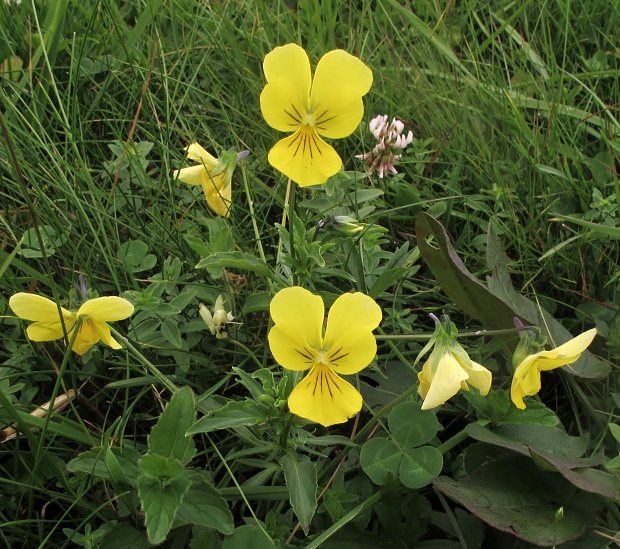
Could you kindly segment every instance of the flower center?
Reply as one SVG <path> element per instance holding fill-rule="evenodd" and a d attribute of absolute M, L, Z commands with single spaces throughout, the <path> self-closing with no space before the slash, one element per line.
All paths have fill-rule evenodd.
<path fill-rule="evenodd" d="M 314 127 L 315 125 L 315 118 L 314 113 L 315 112 L 311 111 L 310 112 L 306 112 L 304 117 L 301 122 L 302 127 L 303 126 L 307 126 Z"/>

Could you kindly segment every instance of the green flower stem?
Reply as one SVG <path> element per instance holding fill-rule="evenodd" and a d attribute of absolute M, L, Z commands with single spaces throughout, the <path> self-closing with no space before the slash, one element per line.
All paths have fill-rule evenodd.
<path fill-rule="evenodd" d="M 172 382 L 154 365 L 134 346 L 130 343 L 126 337 L 125 337 L 112 327 L 109 328 L 113 336 L 123 342 L 125 346 L 140 363 L 153 375 L 170 391 L 173 393 L 179 388 Z"/>
<path fill-rule="evenodd" d="M 287 217 L 288 215 L 289 225 L 289 239 L 290 253 L 294 258 L 294 222 L 295 196 L 295 187 L 291 179 L 289 177 L 286 191 L 281 224 L 283 228 L 286 227 Z M 282 242 L 281 236 L 278 243 L 276 265 L 282 267 L 281 259 L 283 243 Z M 295 285 L 297 277 L 295 273 L 292 273 L 292 285 Z"/>
<path fill-rule="evenodd" d="M 464 441 L 469 437 L 468 433 L 464 430 L 462 430 L 443 443 L 437 448 L 442 454 L 446 453 L 456 446 Z M 477 423 L 483 425 L 488 423 L 488 421 L 478 421 Z"/>
<path fill-rule="evenodd" d="M 217 446 L 207 432 L 202 435 L 207 439 L 218 456 L 220 460 L 234 484 L 246 506 L 258 526 L 267 538 L 273 543 L 273 541 L 271 537 L 262 525 L 261 521 L 257 517 L 244 492 L 244 488 L 239 484 L 233 472 L 230 468 L 226 460 L 219 450 Z"/>
<path fill-rule="evenodd" d="M 258 367 L 260 369 L 264 368 L 264 366 L 250 349 L 242 343 L 234 339 L 229 337 L 228 339 L 235 345 L 241 349 L 246 353 L 248 357 L 252 357 L 251 358 Z"/>
<path fill-rule="evenodd" d="M 294 230 L 296 211 L 296 185 L 292 184 L 289 177 L 290 195 L 290 200 L 288 209 L 289 211 L 289 248 L 292 259 L 297 255 L 295 253 Z M 293 286 L 297 285 L 297 274 L 294 270 L 292 273 L 292 282 Z"/>
<path fill-rule="evenodd" d="M 534 329 L 538 332 L 538 328 L 531 326 L 526 326 L 518 328 L 512 328 L 493 330 L 481 330 L 465 332 L 459 332 L 457 337 L 475 337 L 499 335 L 504 335 L 516 333 L 529 329 Z M 374 336 L 377 341 L 386 340 L 384 341 L 397 340 L 424 341 L 429 341 L 434 334 L 407 334 L 399 335 L 382 334 Z"/>
<path fill-rule="evenodd" d="M 327 529 L 323 531 L 320 535 L 313 539 L 311 543 L 305 546 L 305 549 L 317 549 L 329 538 L 348 523 L 371 507 L 380 500 L 383 495 L 382 489 L 378 491 L 349 512 Z"/>
<path fill-rule="evenodd" d="M 267 263 L 267 262 L 258 228 L 254 211 L 252 195 L 251 195 L 248 183 L 246 169 L 241 162 L 241 169 L 245 192 L 249 209 L 253 227 L 256 242 L 258 249 L 259 255 L 263 262 Z M 267 279 L 268 284 L 271 285 L 271 280 Z"/>
<path fill-rule="evenodd" d="M 380 327 L 378 329 L 382 334 L 375 336 L 377 340 L 385 340 L 389 347 L 399 360 L 411 370 L 415 373 L 415 368 L 406 358 L 394 344 L 392 341 L 392 337 L 384 335 Z M 432 334 L 429 336 L 425 335 L 424 338 L 427 340 L 431 338 Z M 397 336 L 393 336 L 398 339 L 402 339 Z"/>

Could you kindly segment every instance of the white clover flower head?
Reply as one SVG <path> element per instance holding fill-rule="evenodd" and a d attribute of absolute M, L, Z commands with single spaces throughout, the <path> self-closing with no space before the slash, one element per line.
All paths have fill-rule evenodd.
<path fill-rule="evenodd" d="M 389 173 L 397 174 L 394 164 L 401 156 L 400 152 L 413 141 L 413 132 L 409 131 L 405 136 L 405 123 L 396 117 L 388 124 L 388 115 L 377 115 L 369 122 L 369 129 L 371 133 L 375 138 L 377 142 L 372 151 L 355 156 L 366 162 L 371 173 L 376 171 L 378 176 L 382 178 Z"/>

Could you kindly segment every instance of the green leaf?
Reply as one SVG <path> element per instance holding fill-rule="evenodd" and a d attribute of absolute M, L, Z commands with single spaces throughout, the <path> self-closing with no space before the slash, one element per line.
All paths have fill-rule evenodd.
<path fill-rule="evenodd" d="M 196 422 L 195 402 L 193 393 L 189 387 L 184 387 L 175 393 L 148 437 L 149 453 L 175 458 L 185 465 L 192 459 L 195 453 L 194 442 L 184 434 Z"/>
<path fill-rule="evenodd" d="M 290 495 L 290 502 L 303 530 L 307 534 L 311 521 L 316 509 L 317 503 L 316 497 L 317 491 L 317 476 L 315 464 L 311 462 L 308 456 L 302 455 L 298 455 L 289 450 L 280 460 L 286 482 Z"/>
<path fill-rule="evenodd" d="M 496 296 L 466 268 L 451 244 L 449 236 L 440 222 L 422 211 L 416 217 L 416 233 L 418 245 L 422 256 L 445 293 L 454 303 L 468 315 L 482 322 L 487 329 L 501 329 L 514 328 L 513 320 L 515 313 L 509 306 Z M 512 336 L 499 336 L 512 354 L 518 342 L 518 335 Z M 433 243 L 429 242 L 432 237 Z"/>
<path fill-rule="evenodd" d="M 404 448 L 412 448 L 429 442 L 436 434 L 439 428 L 439 423 L 433 410 L 421 410 L 420 405 L 413 402 L 403 402 L 395 407 L 390 413 L 388 419 L 389 430 L 397 444 Z"/>
<path fill-rule="evenodd" d="M 443 467 L 443 456 L 437 448 L 427 446 L 416 448 L 408 448 L 404 449 L 399 471 L 399 475 L 402 483 L 407 487 L 413 489 L 419 489 L 429 484 L 440 474 Z"/>
<path fill-rule="evenodd" d="M 270 539 L 265 531 L 257 526 L 251 525 L 244 525 L 235 529 L 232 535 L 225 538 L 221 549 L 275 549 L 277 545 Z"/>
<path fill-rule="evenodd" d="M 248 295 L 242 307 L 242 312 L 244 315 L 250 313 L 262 311 L 268 311 L 272 296 L 269 292 L 256 292 Z"/>
<path fill-rule="evenodd" d="M 80 473 L 91 475 L 95 478 L 115 482 L 109 469 L 106 453 L 111 450 L 117 460 L 125 478 L 128 483 L 133 485 L 139 475 L 138 461 L 143 456 L 129 444 L 125 443 L 122 450 L 117 447 L 108 448 L 96 447 L 81 453 L 67 464 L 66 469 L 73 473 Z"/>
<path fill-rule="evenodd" d="M 119 251 L 119 260 L 133 273 L 140 272 L 152 269 L 157 262 L 156 256 L 148 253 L 149 249 L 148 245 L 144 242 L 139 240 L 131 240 L 121 244 Z"/>
<path fill-rule="evenodd" d="M 274 274 L 270 266 L 258 258 L 250 254 L 237 251 L 232 252 L 219 252 L 202 259 L 196 266 L 197 269 L 202 268 L 217 268 L 236 269 L 244 271 L 250 271 L 255 272 L 267 278 L 272 278 Z"/>
<path fill-rule="evenodd" d="M 611 433 L 617 442 L 620 442 L 620 425 L 615 424 L 613 423 L 609 423 L 608 426 Z"/>
<path fill-rule="evenodd" d="M 407 269 L 403 267 L 389 269 L 383 271 L 368 291 L 369 296 L 376 299 L 386 290 L 395 284 L 407 271 Z"/>
<path fill-rule="evenodd" d="M 606 498 L 613 499 L 620 502 L 620 479 L 615 475 L 602 471 L 588 467 L 575 468 L 573 463 L 566 464 L 566 460 L 545 454 L 530 448 L 530 453 L 538 465 L 541 460 L 551 467 L 551 470 L 558 472 L 572 484 L 584 491 L 600 495 Z"/>
<path fill-rule="evenodd" d="M 123 548 L 140 549 L 146 549 L 152 547 L 144 533 L 134 528 L 128 522 L 120 522 L 115 524 L 111 521 L 107 523 L 109 527 L 98 549 L 119 549 Z"/>
<path fill-rule="evenodd" d="M 168 343 L 169 342 L 174 348 L 178 349 L 182 347 L 183 342 L 178 326 L 178 320 L 171 318 L 165 318 L 161 325 L 161 333 Z"/>
<path fill-rule="evenodd" d="M 242 402 L 233 401 L 201 418 L 186 431 L 187 436 L 199 433 L 205 433 L 228 428 L 233 428 L 250 425 L 254 425 L 266 420 L 265 413 L 265 408 L 259 404 L 251 400 L 241 401 Z"/>
<path fill-rule="evenodd" d="M 145 456 L 140 464 L 142 470 L 146 458 L 159 458 L 155 460 L 149 459 L 145 466 L 150 472 L 139 477 L 137 485 L 142 509 L 145 515 L 145 522 L 149 541 L 154 544 L 162 543 L 166 538 L 171 528 L 178 509 L 191 483 L 183 474 L 183 466 L 176 460 L 159 456 Z M 173 474 L 180 470 L 181 475 L 162 482 L 162 476 L 165 472 Z M 177 465 L 172 465 L 175 461 Z"/>
<path fill-rule="evenodd" d="M 491 526 L 538 546 L 555 546 L 580 536 L 593 521 L 594 515 L 600 507 L 600 500 L 583 492 L 570 498 L 562 497 L 562 503 L 558 502 L 558 494 L 575 492 L 569 483 L 556 474 L 540 471 L 531 459 L 520 456 L 512 456 L 480 466 L 471 474 L 457 481 L 443 475 L 433 481 L 434 487 L 462 505 Z M 561 505 L 564 512 L 562 520 L 556 520 L 556 512 Z"/>
<path fill-rule="evenodd" d="M 176 520 L 186 523 L 194 524 L 216 529 L 226 535 L 233 533 L 234 527 L 233 518 L 226 502 L 215 489 L 202 479 L 199 479 L 192 482 L 191 487 L 186 493 L 176 515 Z"/>
<path fill-rule="evenodd" d="M 363 470 L 376 485 L 383 485 L 388 481 L 389 475 L 395 480 L 398 475 L 398 471 L 402 455 L 401 450 L 391 441 L 384 438 L 373 438 L 365 443 L 362 447 L 360 454 L 360 464 Z"/>
<path fill-rule="evenodd" d="M 474 423 L 466 426 L 465 430 L 469 436 L 481 442 L 509 449 L 526 456 L 530 455 L 532 450 L 541 455 L 558 458 L 566 467 L 573 468 L 597 465 L 605 461 L 601 455 L 594 455 L 586 458 L 582 457 L 587 450 L 589 437 L 585 436 L 576 437 L 570 436 L 560 428 L 539 425 L 517 424 L 506 424 L 491 430 Z"/>
<path fill-rule="evenodd" d="M 139 483 L 141 479 L 148 478 L 158 481 L 160 485 L 164 486 L 181 477 L 184 471 L 184 466 L 179 460 L 174 458 L 155 454 L 147 454 L 139 461 L 140 476 L 137 478 Z"/>

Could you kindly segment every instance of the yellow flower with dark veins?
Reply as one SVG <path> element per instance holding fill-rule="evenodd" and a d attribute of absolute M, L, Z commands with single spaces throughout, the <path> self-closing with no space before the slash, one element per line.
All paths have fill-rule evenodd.
<path fill-rule="evenodd" d="M 237 154 L 234 149 L 223 153 L 219 160 L 213 156 L 198 143 L 192 143 L 186 149 L 188 158 L 200 164 L 177 170 L 173 173 L 172 177 L 190 185 L 202 185 L 208 206 L 218 215 L 222 217 L 229 217 L 232 198 L 232 189 L 231 180 L 237 161 L 247 155 L 247 151 Z"/>
<path fill-rule="evenodd" d="M 511 387 L 511 398 L 516 407 L 520 409 L 525 409 L 526 405 L 523 399 L 524 396 L 533 396 L 541 390 L 541 371 L 547 371 L 576 362 L 591 343 L 597 333 L 597 329 L 591 329 L 550 351 L 542 351 L 527 355 L 520 361 L 515 370 Z"/>
<path fill-rule="evenodd" d="M 130 316 L 133 312 L 134 307 L 130 302 L 122 298 L 113 296 L 96 298 L 86 301 L 75 313 L 61 307 L 60 309 L 54 301 L 38 295 L 26 293 L 17 293 L 10 298 L 9 306 L 18 317 L 25 320 L 34 321 L 27 329 L 28 337 L 33 341 L 38 342 L 51 341 L 61 339 L 65 336 L 60 316 L 62 315 L 68 339 L 72 338 L 73 331 L 78 319 L 82 319 L 71 350 L 82 356 L 95 344 L 100 341 L 113 349 L 120 349 L 121 345 L 112 337 L 107 322 L 122 320 Z"/>
<path fill-rule="evenodd" d="M 443 323 L 433 315 L 430 316 L 436 321 L 436 331 L 427 345 L 420 354 L 424 354 L 432 345 L 433 349 L 418 376 L 420 384 L 417 391 L 423 399 L 422 410 L 433 409 L 443 404 L 461 390 L 469 391 L 469 385 L 477 388 L 482 396 L 486 396 L 490 389 L 492 381 L 492 373 L 483 366 L 471 360 L 467 353 L 456 340 L 457 332 L 456 326 L 446 318 Z"/>
<path fill-rule="evenodd" d="M 313 80 L 308 57 L 304 49 L 294 43 L 276 48 L 265 56 L 263 67 L 267 83 L 260 96 L 261 111 L 267 123 L 275 129 L 284 132 L 293 132 L 291 136 L 281 140 L 269 151 L 268 158 L 269 163 L 301 186 L 321 184 L 341 169 L 342 161 L 336 151 L 320 137 L 342 138 L 352 134 L 362 120 L 364 110 L 362 98 L 369 90 L 373 81 L 372 71 L 359 59 L 342 50 L 334 50 L 324 55 L 319 61 Z"/>
<path fill-rule="evenodd" d="M 274 324 L 268 336 L 271 351 L 276 361 L 285 369 L 309 372 L 294 389 L 288 399 L 289 408 L 292 413 L 325 426 L 343 423 L 362 409 L 362 396 L 354 387 L 340 376 L 355 374 L 370 364 L 376 354 L 376 341 L 372 332 L 380 323 L 382 315 L 379 305 L 370 297 L 358 292 L 344 294 L 337 299 L 330 309 L 325 330 L 324 325 L 325 308 L 322 298 L 300 287 L 291 287 L 279 291 L 271 301 L 270 310 Z"/>

